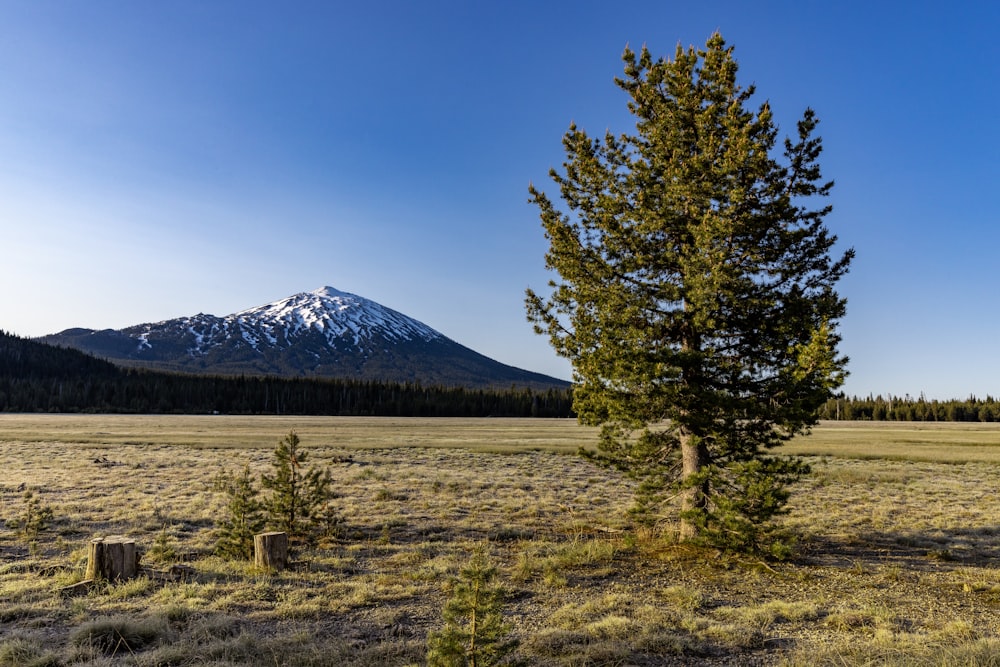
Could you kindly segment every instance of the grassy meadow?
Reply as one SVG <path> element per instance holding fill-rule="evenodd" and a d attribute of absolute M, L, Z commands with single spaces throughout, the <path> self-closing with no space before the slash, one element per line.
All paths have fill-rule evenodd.
<path fill-rule="evenodd" d="M 195 416 L 0 415 L 0 666 L 26 665 L 423 665 L 427 634 L 441 627 L 441 610 L 475 548 L 484 547 L 501 572 L 505 619 L 517 644 L 511 665 L 1000 665 L 1000 424 L 828 423 L 785 449 L 810 461 L 814 473 L 797 485 L 785 523 L 800 535 L 798 554 L 789 562 L 767 563 L 671 544 L 668 520 L 659 539 L 626 523 L 632 483 L 573 454 L 580 445 L 593 445 L 597 433 L 567 420 L 466 420 Z M 249 464 L 255 473 L 268 472 L 274 446 L 293 428 L 313 463 L 330 466 L 342 522 L 336 535 L 295 555 L 294 568 L 274 575 L 212 555 L 215 526 L 225 500 L 210 487 L 213 475 Z M 83 578 L 87 543 L 97 535 L 133 536 L 144 549 L 142 577 L 69 597 L 59 591 Z M 53 512 L 52 522 L 32 538 L 11 527 L 26 513 L 25 488 Z"/>

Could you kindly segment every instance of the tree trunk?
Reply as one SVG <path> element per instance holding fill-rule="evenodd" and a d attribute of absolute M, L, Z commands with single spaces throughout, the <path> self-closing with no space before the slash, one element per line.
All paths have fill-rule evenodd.
<path fill-rule="evenodd" d="M 135 577 L 138 571 L 139 558 L 134 540 L 121 536 L 110 536 L 103 538 L 98 538 L 91 541 L 88 550 L 88 562 L 85 578 L 89 580 L 127 580 Z"/>
<path fill-rule="evenodd" d="M 255 535 L 254 539 L 255 566 L 270 571 L 280 571 L 286 568 L 288 560 L 288 545 L 287 532 L 271 532 Z"/>
<path fill-rule="evenodd" d="M 707 448 L 701 438 L 693 433 L 682 422 L 678 434 L 682 460 L 682 499 L 679 539 L 686 542 L 698 536 L 698 526 L 690 517 L 692 512 L 703 511 L 707 507 L 708 483 L 691 485 L 692 477 L 700 473 L 710 460 Z M 692 308 L 690 302 L 685 298 L 683 306 L 685 314 L 684 330 L 682 338 L 682 352 L 695 358 L 700 357 L 701 341 L 693 321 Z M 700 362 L 684 367 L 682 374 L 685 391 L 696 395 L 698 388 L 703 387 L 702 370 Z"/>
<path fill-rule="evenodd" d="M 682 458 L 682 483 L 686 484 L 693 476 L 698 474 L 709 462 L 708 451 L 701 439 L 683 429 L 680 434 L 680 442 Z M 682 542 L 695 538 L 698 533 L 698 526 L 686 515 L 691 511 L 704 510 L 707 505 L 707 483 L 685 487 L 682 492 L 682 514 L 679 537 Z"/>

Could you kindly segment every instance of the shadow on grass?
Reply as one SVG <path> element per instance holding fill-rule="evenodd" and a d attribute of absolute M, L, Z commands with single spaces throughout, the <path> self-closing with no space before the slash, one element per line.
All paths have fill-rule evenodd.
<path fill-rule="evenodd" d="M 937 529 L 930 531 L 867 531 L 853 535 L 818 535 L 802 540 L 796 561 L 801 564 L 840 567 L 850 567 L 869 562 L 884 565 L 893 565 L 917 571 L 940 570 L 943 565 L 950 564 L 954 566 L 996 567 L 1000 562 L 1000 527 L 980 526 L 971 528 Z"/>

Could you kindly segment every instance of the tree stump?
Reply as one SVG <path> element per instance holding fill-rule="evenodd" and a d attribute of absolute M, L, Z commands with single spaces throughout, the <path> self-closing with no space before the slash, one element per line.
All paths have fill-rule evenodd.
<path fill-rule="evenodd" d="M 270 532 L 254 535 L 254 542 L 255 566 L 272 571 L 280 571 L 286 568 L 288 561 L 288 541 L 286 532 Z"/>
<path fill-rule="evenodd" d="M 121 536 L 110 536 L 92 540 L 89 545 L 86 579 L 91 580 L 127 580 L 135 577 L 138 571 L 138 564 L 139 560 L 134 540 Z"/>

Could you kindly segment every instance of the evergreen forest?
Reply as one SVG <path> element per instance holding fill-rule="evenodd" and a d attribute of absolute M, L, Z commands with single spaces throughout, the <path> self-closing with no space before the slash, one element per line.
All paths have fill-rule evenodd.
<path fill-rule="evenodd" d="M 366 380 L 262 377 L 258 376 L 210 376 L 159 372 L 118 366 L 74 350 L 47 345 L 0 331 L 0 412 L 188 414 L 207 413 L 261 415 L 392 416 L 439 417 L 571 417 L 572 398 L 570 389 L 535 390 L 519 387 L 479 389 Z"/>
<path fill-rule="evenodd" d="M 532 417 L 571 417 L 573 393 L 568 389 L 533 390 L 529 388 L 479 389 L 364 380 L 261 377 L 257 376 L 211 376 L 163 372 L 121 367 L 74 350 L 40 343 L 0 331 L 0 412 L 192 414 L 196 413 L 351 416 Z M 932 400 L 924 397 L 870 396 L 842 396 L 828 400 L 818 411 L 820 420 L 933 421 L 1000 422 L 1000 399 L 991 396 L 958 400 Z"/>
<path fill-rule="evenodd" d="M 964 400 L 928 400 L 922 395 L 916 398 L 908 395 L 903 397 L 890 396 L 886 397 L 870 395 L 866 398 L 844 396 L 828 400 L 820 409 L 818 418 L 826 420 L 903 421 L 1000 422 L 1000 400 L 988 395 L 983 399 L 972 396 Z"/>

